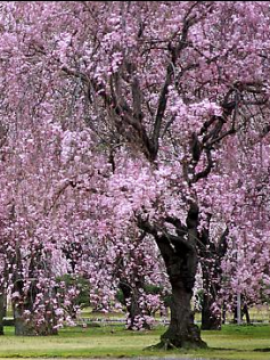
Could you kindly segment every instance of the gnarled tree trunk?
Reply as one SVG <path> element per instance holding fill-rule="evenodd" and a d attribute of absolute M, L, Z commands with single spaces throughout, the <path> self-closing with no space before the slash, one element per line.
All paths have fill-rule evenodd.
<path fill-rule="evenodd" d="M 131 286 L 124 281 L 120 281 L 120 282 L 119 286 L 123 293 L 124 299 L 124 303 L 126 307 L 128 314 L 128 324 L 127 328 L 130 330 L 134 329 L 136 326 L 136 317 L 140 315 L 139 301 L 138 296 L 136 289 L 131 288 Z"/>
<path fill-rule="evenodd" d="M 33 285 L 25 296 L 22 297 L 23 301 L 15 304 L 14 305 L 15 334 L 15 335 L 20 336 L 38 336 L 57 335 L 58 333 L 57 329 L 55 326 L 57 323 L 56 318 L 54 312 L 50 303 L 49 294 L 45 294 L 44 297 L 45 308 L 44 315 L 45 318 L 41 325 L 37 326 L 35 319 L 34 304 L 35 299 L 37 294 L 38 294 L 35 288 L 35 283 Z M 26 317 L 24 312 L 27 311 L 30 315 Z"/>
<path fill-rule="evenodd" d="M 138 330 L 141 328 L 149 329 L 149 326 L 145 321 L 142 325 L 138 326 L 138 320 L 144 317 L 143 316 L 143 315 L 140 307 L 139 300 L 140 295 L 138 289 L 140 288 L 140 284 L 136 287 L 131 287 L 127 282 L 122 280 L 119 285 L 119 286 L 123 293 L 124 299 L 124 303 L 125 303 L 128 314 L 128 324 L 127 329 L 130 330 Z"/>
<path fill-rule="evenodd" d="M 6 293 L 4 287 L 5 286 L 1 286 L 0 291 L 0 335 L 4 335 L 4 327 L 3 320 L 6 314 L 6 300 L 7 302 Z"/>
<path fill-rule="evenodd" d="M 198 256 L 197 255 L 196 244 L 198 236 L 197 230 L 199 210 L 197 204 L 191 203 L 187 218 L 187 226 L 181 224 L 178 218 L 167 218 L 166 221 L 175 227 L 177 235 L 173 235 L 164 230 L 161 235 L 156 228 L 146 221 L 140 221 L 139 224 L 141 228 L 154 236 L 164 261 L 169 277 L 172 289 L 172 293 L 170 306 L 171 312 L 171 317 L 169 327 L 165 333 L 161 337 L 161 342 L 156 346 L 167 349 L 176 347 L 181 348 L 205 347 L 206 343 L 201 338 L 199 328 L 194 323 L 194 317 L 191 308 L 191 302 L 197 269 Z"/>
<path fill-rule="evenodd" d="M 220 316 L 213 311 L 213 306 L 216 300 L 216 293 L 220 290 L 215 287 L 215 285 L 210 284 L 204 285 L 205 289 L 204 288 L 205 291 L 203 296 L 202 313 L 202 327 L 201 325 L 202 330 L 220 330 L 221 328 L 221 316 Z M 205 280 L 205 275 L 204 277 L 204 282 Z"/>
<path fill-rule="evenodd" d="M 171 303 L 170 302 L 171 318 L 169 328 L 161 337 L 161 344 L 159 344 L 165 348 L 180 347 L 198 347 L 205 346 L 205 343 L 201 340 L 199 328 L 194 323 L 194 317 L 190 304 L 193 292 L 192 293 L 193 286 L 190 285 L 193 283 L 192 276 L 184 279 L 179 276 L 179 278 L 171 279 L 172 290 Z M 182 270 L 186 270 L 191 273 L 194 269 L 182 268 Z M 183 263 L 183 259 L 179 259 L 179 263 Z M 181 265 L 179 269 L 181 273 Z"/>
<path fill-rule="evenodd" d="M 246 319 L 246 324 L 249 325 L 251 324 L 251 322 L 248 307 L 246 300 L 244 295 L 241 294 L 241 300 L 242 304 L 241 309 L 241 318 L 242 322 L 243 320 L 244 315 Z M 234 317 L 233 321 L 236 325 L 238 322 L 237 305 L 237 299 L 235 300 L 234 311 Z"/>
<path fill-rule="evenodd" d="M 56 320 L 55 314 L 52 308 L 51 302 L 50 302 L 52 294 L 50 294 L 48 288 L 46 293 L 43 293 L 43 299 L 45 308 L 44 315 L 44 320 L 41 325 L 37 326 L 35 319 L 36 314 L 34 306 L 37 296 L 40 292 L 37 286 L 38 271 L 41 265 L 41 247 L 37 248 L 31 259 L 29 267 L 29 276 L 31 283 L 26 292 L 25 287 L 26 281 L 23 274 L 21 252 L 18 246 L 16 249 L 16 271 L 14 277 L 14 284 L 13 291 L 17 294 L 16 299 L 13 300 L 13 307 L 15 326 L 15 335 L 20 336 L 34 336 L 57 335 Z"/>
<path fill-rule="evenodd" d="M 221 262 L 227 250 L 227 241 L 228 229 L 227 227 L 216 243 L 210 242 L 209 229 L 204 229 L 201 234 L 200 239 L 201 243 L 203 246 L 200 251 L 203 276 L 203 287 L 204 291 L 202 309 L 202 324 L 201 328 L 204 330 L 220 330 L 222 321 L 221 311 L 218 313 L 214 311 L 214 304 L 218 301 L 217 297 L 221 287 L 221 274 L 222 276 Z M 210 225 L 211 214 L 208 220 Z"/>
<path fill-rule="evenodd" d="M 1 250 L 5 253 L 6 256 L 3 261 L 3 265 L 1 277 L 0 282 L 0 335 L 4 335 L 4 317 L 6 317 L 7 313 L 7 295 L 8 281 L 9 275 L 8 264 L 8 260 L 7 260 L 9 256 L 8 254 L 7 247 L 3 246 Z"/>

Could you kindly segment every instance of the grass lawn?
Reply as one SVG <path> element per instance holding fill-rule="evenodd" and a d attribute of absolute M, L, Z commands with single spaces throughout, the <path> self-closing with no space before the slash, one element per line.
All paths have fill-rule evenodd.
<path fill-rule="evenodd" d="M 249 308 L 249 313 L 251 322 L 270 322 L 270 306 L 268 305 L 258 305 Z M 120 318 L 124 319 L 126 318 L 126 314 L 121 312 L 115 313 L 106 313 L 98 312 L 100 313 L 92 312 L 92 307 L 87 307 L 82 310 L 81 318 L 85 318 L 94 319 L 98 318 L 101 319 L 118 319 Z M 198 322 L 202 321 L 201 320 L 201 313 L 196 311 L 195 316 L 195 320 Z M 227 321 L 229 321 L 233 320 L 233 314 L 229 312 L 227 312 L 226 317 Z M 161 318 L 157 312 L 156 316 L 156 319 L 161 319 Z M 12 313 L 10 309 L 10 315 L 8 316 L 12 317 Z"/>
<path fill-rule="evenodd" d="M 160 334 L 164 333 L 164 327 L 150 331 L 140 332 L 131 332 L 124 330 L 122 326 L 93 328 L 84 329 L 80 328 L 68 328 L 61 330 L 59 336 L 47 337 L 15 337 L 13 334 L 13 328 L 6 328 L 6 335 L 0 338 L 0 358 L 20 358 L 25 357 L 30 358 L 45 357 L 52 358 L 56 357 L 67 358 L 88 358 L 111 357 L 121 358 L 124 357 L 163 357 L 178 358 L 182 356 L 194 358 L 221 359 L 270 360 L 270 326 L 249 326 L 251 327 L 227 325 L 220 331 L 203 332 L 203 338 L 208 344 L 209 348 L 204 350 L 196 351 L 173 351 L 167 352 L 143 350 L 147 346 L 152 345 L 158 342 Z"/>

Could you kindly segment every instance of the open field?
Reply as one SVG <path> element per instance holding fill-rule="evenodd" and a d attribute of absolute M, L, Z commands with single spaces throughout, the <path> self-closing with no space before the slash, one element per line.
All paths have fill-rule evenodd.
<path fill-rule="evenodd" d="M 92 309 L 89 307 L 83 309 L 81 314 L 81 318 L 88 319 L 91 321 L 100 320 L 104 320 L 104 322 L 107 320 L 111 321 L 115 319 L 125 319 L 127 314 L 119 312 L 117 313 L 112 313 L 92 312 Z M 251 322 L 260 323 L 270 323 L 270 310 L 269 305 L 257 305 L 249 309 L 249 313 Z M 233 314 L 227 311 L 226 318 L 226 322 L 232 322 L 233 318 Z M 201 323 L 201 313 L 196 311 L 195 315 L 195 319 L 197 323 Z M 160 317 L 158 312 L 155 317 L 158 320 L 165 320 L 164 317 Z M 166 318 L 169 319 L 169 314 Z M 247 319 L 243 318 L 244 322 Z M 10 312 L 10 316 L 12 315 Z"/>
<path fill-rule="evenodd" d="M 123 324 L 126 317 L 126 313 L 121 312 L 109 313 L 97 312 L 93 312 L 91 307 L 87 307 L 82 310 L 80 317 L 78 315 L 78 323 L 80 324 L 85 321 L 80 320 L 81 318 L 89 320 L 91 322 L 100 321 L 104 321 L 105 324 L 107 319 L 109 323 L 114 320 L 118 320 L 123 319 Z M 249 308 L 250 318 L 251 322 L 260 323 L 270 323 L 270 305 L 259 305 Z M 233 314 L 227 311 L 226 318 L 226 322 L 232 322 L 233 318 Z M 196 311 L 195 316 L 195 321 L 200 324 L 201 321 L 201 313 Z M 11 309 L 9 309 L 7 314 L 7 318 L 11 319 L 13 318 L 13 314 Z M 154 317 L 158 320 L 164 321 L 166 318 L 162 317 L 157 313 Z M 166 319 L 169 320 L 169 313 Z M 245 317 L 243 320 L 245 321 Z"/>
<path fill-rule="evenodd" d="M 164 333 L 164 327 L 150 331 L 138 332 L 131 332 L 124 330 L 122 326 L 93 328 L 84 329 L 80 328 L 68 328 L 60 331 L 59 336 L 49 337 L 15 337 L 13 334 L 13 328 L 6 328 L 6 335 L 0 338 L 0 358 L 92 358 L 113 357 L 117 358 L 134 357 L 163 357 L 176 358 L 183 357 L 213 359 L 270 360 L 270 326 L 243 326 L 241 327 L 229 325 L 223 327 L 222 331 L 215 331 L 203 332 L 203 338 L 208 344 L 209 348 L 204 350 L 196 351 L 172 351 L 168 352 L 148 350 L 143 350 L 148 346 L 152 345 L 158 342 L 160 334 Z"/>

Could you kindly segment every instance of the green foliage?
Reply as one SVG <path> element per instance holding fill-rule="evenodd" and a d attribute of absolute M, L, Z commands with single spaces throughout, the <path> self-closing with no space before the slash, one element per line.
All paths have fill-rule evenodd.
<path fill-rule="evenodd" d="M 123 305 L 125 305 L 123 291 L 120 289 L 119 288 L 116 294 L 116 300 L 122 304 Z"/>
<path fill-rule="evenodd" d="M 14 326 L 15 321 L 14 320 L 13 318 L 4 318 L 3 321 L 3 325 L 6 326 Z"/>
<path fill-rule="evenodd" d="M 154 284 L 147 284 L 144 286 L 144 290 L 146 294 L 158 295 L 158 294 L 162 295 L 163 291 L 163 288 Z M 118 289 L 117 294 L 116 292 L 116 297 L 117 301 L 119 301 L 122 305 L 126 304 L 124 302 L 124 297 L 123 293 L 121 289 Z"/>
<path fill-rule="evenodd" d="M 144 289 L 146 293 L 147 294 L 158 295 L 158 294 L 162 295 L 163 291 L 163 287 L 155 285 L 156 284 L 146 284 L 144 288 Z"/>
<path fill-rule="evenodd" d="M 90 305 L 90 287 L 89 282 L 86 278 L 76 276 L 75 278 L 70 274 L 66 274 L 62 276 L 57 278 L 57 282 L 59 283 L 64 282 L 65 283 L 65 287 L 67 288 L 75 286 L 79 291 L 79 295 L 76 297 L 74 305 L 78 305 L 81 307 L 86 307 Z M 58 292 L 65 291 L 60 288 L 59 287 Z"/>
<path fill-rule="evenodd" d="M 168 294 L 164 295 L 163 299 L 165 307 L 168 308 L 170 305 L 172 296 L 171 294 Z"/>

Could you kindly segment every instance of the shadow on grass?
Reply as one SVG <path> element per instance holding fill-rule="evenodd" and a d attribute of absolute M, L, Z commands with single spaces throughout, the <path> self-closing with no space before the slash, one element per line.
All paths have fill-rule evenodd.
<path fill-rule="evenodd" d="M 210 347 L 206 350 L 213 351 L 231 352 L 233 351 L 238 352 L 244 352 L 242 353 L 249 352 L 270 352 L 270 347 L 261 348 L 257 348 L 252 350 L 246 350 L 235 348 L 230 348 L 214 347 Z"/>
<path fill-rule="evenodd" d="M 252 350 L 255 352 L 270 352 L 270 347 L 266 347 L 268 348 L 259 348 Z"/>

